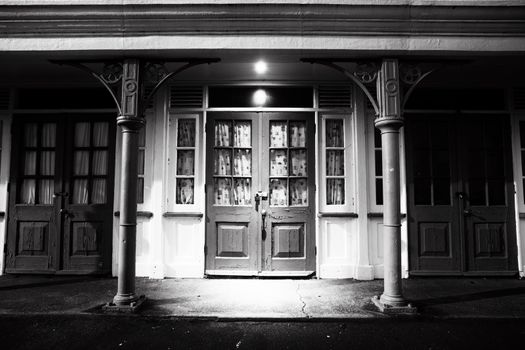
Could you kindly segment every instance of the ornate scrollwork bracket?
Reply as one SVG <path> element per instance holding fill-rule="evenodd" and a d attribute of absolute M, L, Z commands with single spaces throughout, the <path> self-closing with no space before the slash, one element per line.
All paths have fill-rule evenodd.
<path fill-rule="evenodd" d="M 135 87 L 139 95 L 139 99 L 137 115 L 142 115 L 145 108 L 158 90 L 171 78 L 180 73 L 194 66 L 219 62 L 221 60 L 217 58 L 204 59 L 200 58 L 188 58 L 186 59 L 146 60 L 137 60 L 143 76 L 139 81 L 139 86 Z M 123 87 L 124 64 L 126 60 L 51 60 L 52 63 L 72 66 L 80 69 L 86 72 L 96 79 L 110 94 L 120 115 L 124 115 L 125 106 L 119 97 Z M 182 63 L 178 67 L 171 69 L 167 68 L 167 63 Z"/>
<path fill-rule="evenodd" d="M 301 59 L 302 62 L 320 64 L 336 70 L 343 74 L 358 86 L 368 99 L 374 109 L 376 116 L 379 116 L 381 112 L 381 103 L 379 95 L 381 89 L 378 87 L 374 89 L 374 84 L 379 84 L 379 78 L 382 67 L 380 60 L 371 59 L 365 61 L 342 59 Z M 407 101 L 416 87 L 430 74 L 443 66 L 441 63 L 419 63 L 407 61 L 403 61 L 399 63 L 399 75 L 401 99 L 401 110 L 403 110 Z M 350 63 L 350 67 L 343 66 L 341 63 Z"/>

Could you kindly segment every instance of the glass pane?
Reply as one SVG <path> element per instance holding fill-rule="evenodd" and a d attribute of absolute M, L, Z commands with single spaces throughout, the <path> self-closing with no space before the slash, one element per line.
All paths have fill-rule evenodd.
<path fill-rule="evenodd" d="M 521 148 L 525 148 L 525 121 L 520 121 L 519 125 L 520 133 L 520 140 Z"/>
<path fill-rule="evenodd" d="M 228 147 L 232 146 L 231 137 L 231 122 L 227 121 L 216 121 L 215 124 L 215 146 L 224 147 Z"/>
<path fill-rule="evenodd" d="M 414 153 L 414 175 L 415 177 L 426 176 L 430 176 L 430 159 L 429 154 L 427 150 L 415 150 Z"/>
<path fill-rule="evenodd" d="M 25 129 L 24 133 L 25 143 L 24 143 L 26 147 L 37 147 L 37 124 L 35 123 L 29 123 L 25 125 Z"/>
<path fill-rule="evenodd" d="M 485 158 L 484 151 L 482 150 L 478 151 L 474 150 L 469 151 L 468 168 L 468 174 L 472 176 L 472 177 L 476 176 L 477 177 L 483 177 L 485 174 Z"/>
<path fill-rule="evenodd" d="M 344 151 L 340 150 L 328 150 L 326 157 L 326 175 L 331 176 L 339 176 L 344 175 Z"/>
<path fill-rule="evenodd" d="M 137 203 L 141 204 L 144 203 L 144 178 L 140 177 L 138 177 L 137 182 Z"/>
<path fill-rule="evenodd" d="M 40 180 L 39 183 L 39 194 L 38 198 L 39 204 L 53 204 L 54 184 L 54 180 L 48 179 L 44 180 Z"/>
<path fill-rule="evenodd" d="M 450 205 L 450 178 L 435 178 L 433 181 L 434 201 L 434 205 Z"/>
<path fill-rule="evenodd" d="M 339 119 L 326 119 L 326 147 L 344 147 L 344 135 L 343 120 Z"/>
<path fill-rule="evenodd" d="M 46 123 L 42 125 L 42 138 L 41 143 L 42 147 L 55 147 L 56 139 L 56 124 L 52 123 Z"/>
<path fill-rule="evenodd" d="M 290 179 L 290 184 L 289 182 L 290 187 L 289 192 L 290 190 L 290 206 L 304 206 L 308 205 L 308 197 L 307 178 L 301 178 L 299 179 Z"/>
<path fill-rule="evenodd" d="M 482 206 L 486 205 L 485 194 L 485 181 L 482 179 L 469 179 L 469 195 L 470 205 L 482 205 Z"/>
<path fill-rule="evenodd" d="M 492 121 L 487 121 L 485 131 L 486 138 L 485 139 L 486 143 L 486 147 L 490 149 L 499 148 L 503 146 L 503 124 L 499 121 L 496 120 Z"/>
<path fill-rule="evenodd" d="M 450 177 L 449 154 L 448 150 L 433 150 L 432 155 L 432 175 L 440 177 Z"/>
<path fill-rule="evenodd" d="M 374 159 L 375 163 L 375 176 L 382 176 L 382 151 L 380 150 L 375 150 L 375 155 Z"/>
<path fill-rule="evenodd" d="M 306 150 L 290 150 L 291 164 L 291 170 L 290 172 L 292 176 L 307 176 L 307 154 Z"/>
<path fill-rule="evenodd" d="M 231 175 L 231 150 L 227 149 L 216 149 L 214 153 L 214 175 Z"/>
<path fill-rule="evenodd" d="M 375 198 L 376 202 L 376 205 L 383 205 L 383 183 L 382 179 L 376 179 L 375 183 L 376 185 L 375 190 L 376 188 L 376 194 Z"/>
<path fill-rule="evenodd" d="M 138 155 L 138 167 L 137 171 L 138 175 L 144 175 L 145 159 L 145 151 L 143 150 L 139 150 Z"/>
<path fill-rule="evenodd" d="M 74 180 L 73 191 L 72 202 L 75 204 L 88 204 L 88 180 L 86 179 L 76 179 Z"/>
<path fill-rule="evenodd" d="M 270 206 L 287 206 L 287 186 L 286 179 L 270 179 Z"/>
<path fill-rule="evenodd" d="M 230 199 L 231 187 L 231 178 L 216 178 L 214 181 L 214 189 L 215 205 L 230 205 L 231 203 Z"/>
<path fill-rule="evenodd" d="M 90 124 L 86 122 L 81 122 L 83 123 L 76 123 L 75 126 L 75 147 L 89 147 L 90 145 Z"/>
<path fill-rule="evenodd" d="M 430 132 L 431 136 L 432 148 L 448 148 L 448 141 L 449 133 L 448 122 L 434 121 L 431 126 Z"/>
<path fill-rule="evenodd" d="M 35 204 L 35 197 L 36 181 L 33 179 L 27 179 L 23 181 L 22 186 L 20 192 L 20 196 L 19 203 L 28 204 Z"/>
<path fill-rule="evenodd" d="M 91 197 L 91 202 L 96 204 L 97 203 L 105 203 L 106 201 L 106 180 L 104 179 L 94 179 L 93 182 Z"/>
<path fill-rule="evenodd" d="M 89 151 L 75 151 L 74 156 L 74 175 L 88 175 L 89 167 Z"/>
<path fill-rule="evenodd" d="M 252 160 L 251 155 L 251 150 L 235 149 L 234 153 L 233 174 L 243 176 L 251 176 L 251 164 Z"/>
<path fill-rule="evenodd" d="M 270 176 L 288 176 L 288 158 L 286 154 L 286 150 L 279 150 L 272 149 L 270 152 Z"/>
<path fill-rule="evenodd" d="M 288 143 L 287 136 L 288 138 L 287 127 L 287 121 L 271 121 L 270 124 L 270 147 L 287 147 Z"/>
<path fill-rule="evenodd" d="M 251 145 L 251 122 L 249 121 L 240 121 L 235 123 L 234 130 L 234 146 L 237 147 L 250 147 Z"/>
<path fill-rule="evenodd" d="M 183 151 L 178 149 L 177 154 L 177 175 L 193 175 L 194 173 L 194 162 L 195 152 L 192 150 Z"/>
<path fill-rule="evenodd" d="M 142 148 L 146 147 L 145 146 L 146 130 L 146 128 L 145 127 L 144 127 L 140 129 L 138 137 L 138 146 Z"/>
<path fill-rule="evenodd" d="M 486 154 L 487 166 L 487 176 L 490 177 L 503 177 L 505 172 L 504 165 L 504 155 L 499 152 L 489 152 Z"/>
<path fill-rule="evenodd" d="M 24 174 L 27 175 L 35 175 L 36 173 L 36 158 L 37 154 L 36 151 L 26 151 L 25 153 L 24 170 Z"/>
<path fill-rule="evenodd" d="M 177 147 L 195 147 L 195 139 L 196 119 L 178 119 L 177 142 Z M 217 130 L 217 124 L 216 126 L 216 132 Z"/>
<path fill-rule="evenodd" d="M 341 205 L 345 204 L 345 196 L 344 179 L 327 179 L 327 189 L 326 187 L 327 195 L 327 205 Z"/>
<path fill-rule="evenodd" d="M 178 178 L 176 184 L 176 204 L 194 204 L 194 180 L 190 179 Z"/>
<path fill-rule="evenodd" d="M 251 205 L 251 179 L 245 178 L 234 178 L 233 199 L 233 205 Z"/>
<path fill-rule="evenodd" d="M 106 122 L 95 122 L 93 128 L 93 146 L 98 147 L 107 147 L 108 145 L 108 132 L 109 124 Z M 140 139 L 140 131 L 139 133 L 139 141 Z"/>
<path fill-rule="evenodd" d="M 381 138 L 381 131 L 378 129 L 374 127 L 374 147 L 376 148 L 380 148 L 382 147 Z"/>
<path fill-rule="evenodd" d="M 305 147 L 306 145 L 306 123 L 302 121 L 290 121 L 290 147 Z"/>
<path fill-rule="evenodd" d="M 428 122 L 424 122 L 418 121 L 420 122 L 414 122 L 413 125 L 413 131 L 412 136 L 415 148 L 424 148 L 429 146 L 428 127 Z"/>
<path fill-rule="evenodd" d="M 506 190 L 504 179 L 493 179 L 488 181 L 488 187 L 489 205 L 505 205 L 505 188 Z"/>
<path fill-rule="evenodd" d="M 107 173 L 107 151 L 97 151 L 93 152 L 93 171 L 92 171 L 94 175 L 106 175 Z"/>
<path fill-rule="evenodd" d="M 43 175 L 54 175 L 55 165 L 55 152 L 53 151 L 43 151 L 45 152 L 41 152 L 40 167 L 40 174 Z"/>
<path fill-rule="evenodd" d="M 431 184 L 430 179 L 426 178 L 414 178 L 414 199 L 415 205 L 431 205 Z"/>

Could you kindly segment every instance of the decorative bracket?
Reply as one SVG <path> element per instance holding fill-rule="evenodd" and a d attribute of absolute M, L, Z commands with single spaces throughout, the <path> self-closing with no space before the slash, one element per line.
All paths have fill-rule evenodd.
<path fill-rule="evenodd" d="M 376 116 L 380 116 L 381 110 L 379 95 L 380 88 L 376 88 L 377 93 L 373 94 L 373 84 L 379 84 L 378 77 L 381 71 L 381 61 L 377 59 L 361 60 L 357 60 L 339 59 L 335 58 L 331 59 L 301 59 L 302 62 L 316 64 L 320 64 L 336 70 L 343 74 L 358 86 L 369 100 L 374 109 Z M 416 87 L 431 73 L 444 66 L 443 63 L 428 62 L 428 63 L 423 62 L 417 63 L 409 61 L 402 61 L 399 65 L 399 77 L 402 88 L 402 93 L 401 111 L 404 110 L 407 101 Z M 352 68 L 347 68 L 337 63 L 348 63 L 352 64 Z"/>
<path fill-rule="evenodd" d="M 172 77 L 194 66 L 202 64 L 209 64 L 219 62 L 220 58 L 211 58 L 207 59 L 197 58 L 189 58 L 185 59 L 147 60 L 137 60 L 142 67 L 144 77 L 142 86 L 138 87 L 141 91 L 139 104 L 140 108 L 138 115 L 142 115 L 145 108 L 159 89 L 162 86 Z M 118 96 L 122 86 L 124 60 L 51 60 L 50 62 L 61 65 L 69 65 L 80 69 L 88 73 L 101 83 L 110 94 L 120 115 L 122 116 L 124 107 Z M 166 66 L 166 63 L 185 63 L 180 66 L 170 71 Z"/>

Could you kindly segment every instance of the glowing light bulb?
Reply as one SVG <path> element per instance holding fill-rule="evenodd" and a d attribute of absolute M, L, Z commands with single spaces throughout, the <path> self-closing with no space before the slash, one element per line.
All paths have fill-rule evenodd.
<path fill-rule="evenodd" d="M 263 74 L 267 72 L 268 67 L 266 62 L 261 60 L 254 64 L 254 69 L 257 74 Z"/>
<path fill-rule="evenodd" d="M 268 97 L 267 92 L 262 89 L 257 89 L 253 95 L 253 103 L 257 106 L 262 106 L 266 104 Z"/>

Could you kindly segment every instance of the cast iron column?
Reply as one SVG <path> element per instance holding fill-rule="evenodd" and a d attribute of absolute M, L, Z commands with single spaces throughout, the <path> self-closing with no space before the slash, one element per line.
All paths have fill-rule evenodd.
<path fill-rule="evenodd" d="M 401 228 L 400 205 L 400 168 L 399 145 L 399 129 L 403 126 L 404 122 L 401 111 L 400 87 L 399 82 L 399 67 L 397 59 L 384 59 L 382 63 L 378 78 L 378 98 L 380 114 L 375 121 L 375 126 L 381 130 L 383 175 L 384 214 L 383 219 L 384 263 L 384 291 L 379 300 L 381 304 L 393 307 L 402 307 L 407 306 L 407 301 L 403 298 L 401 279 Z"/>
<path fill-rule="evenodd" d="M 138 133 L 145 124 L 141 106 L 142 72 L 140 60 L 135 59 L 125 59 L 123 65 L 121 109 L 121 114 L 117 119 L 117 125 L 121 127 L 122 136 L 121 177 L 120 200 L 120 211 L 118 273 L 118 289 L 113 301 L 117 306 L 132 306 L 139 299 L 135 292 L 135 261 L 136 247 L 137 183 L 138 149 Z"/>

